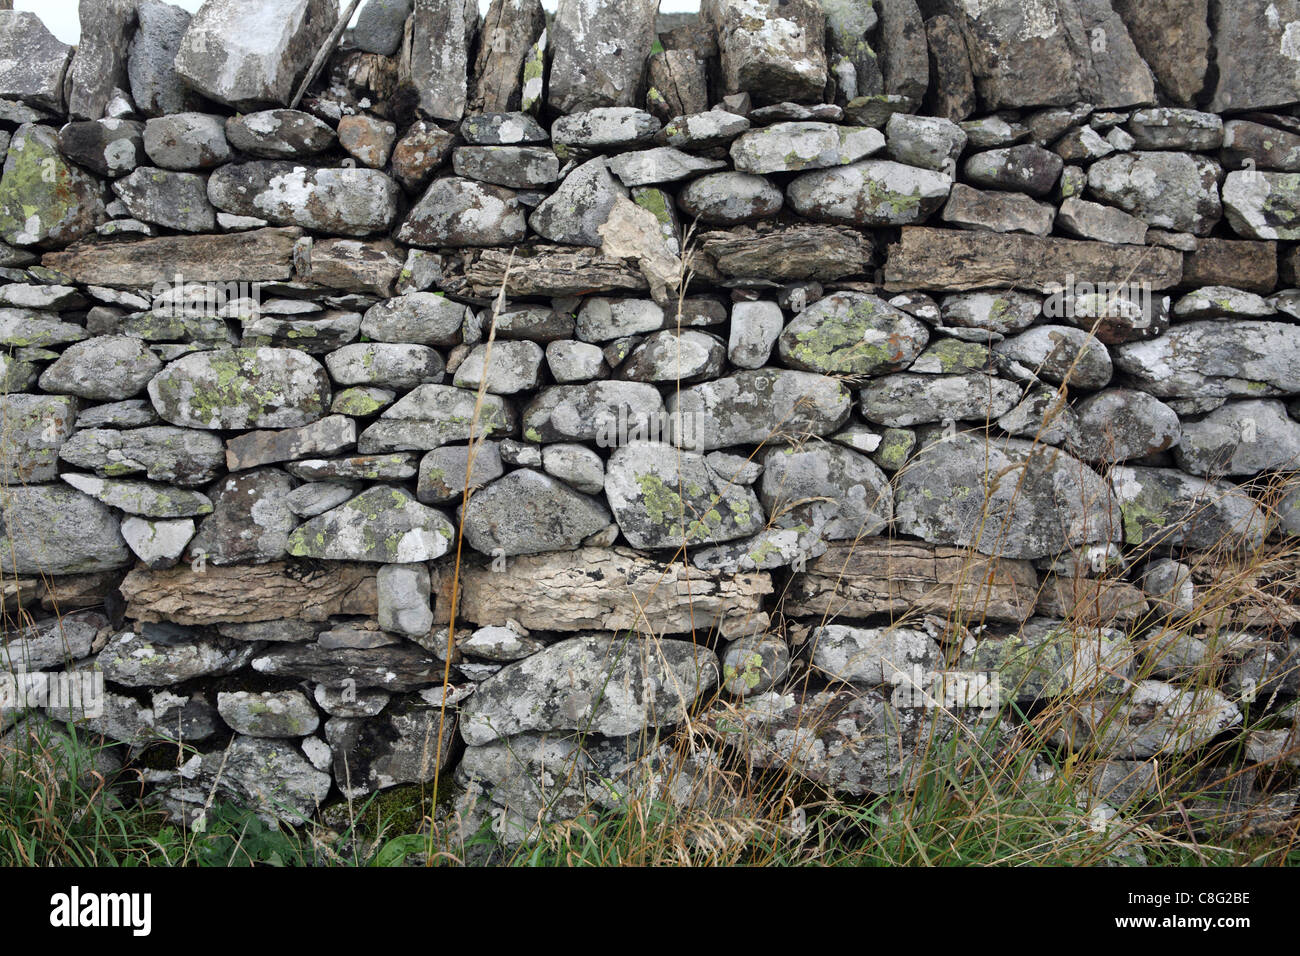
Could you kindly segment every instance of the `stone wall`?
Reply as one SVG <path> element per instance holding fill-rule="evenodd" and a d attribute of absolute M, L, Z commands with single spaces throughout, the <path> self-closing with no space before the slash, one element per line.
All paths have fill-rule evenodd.
<path fill-rule="evenodd" d="M 329 801 L 447 775 L 502 820 L 572 812 L 642 785 L 668 792 L 664 733 L 696 713 L 688 780 L 737 750 L 755 766 L 784 765 L 848 794 L 905 787 L 908 747 L 937 733 L 932 708 L 899 703 L 911 675 L 952 668 L 1003 678 L 993 703 L 1039 704 L 1091 691 L 1067 730 L 1125 767 L 1241 734 L 1261 760 L 1286 759 L 1296 709 L 1294 595 L 1253 578 L 1212 622 L 1195 612 L 1221 569 L 1300 534 L 1300 289 L 1300 73 L 1298 0 L 927 0 L 705 0 L 701 15 L 656 22 L 656 0 L 562 0 L 552 17 L 534 0 L 494 0 L 483 18 L 472 0 L 370 0 L 314 81 L 307 74 L 338 18 L 336 0 L 208 0 L 194 17 L 159 0 L 82 0 L 80 47 L 61 45 L 32 13 L 0 12 L 0 340 L 5 381 L 0 540 L 8 670 L 101 672 L 105 707 L 78 730 L 119 742 L 167 809 L 198 811 L 213 789 L 296 823 Z M 4 712 L 10 744 L 43 715 Z M 542 764 L 577 768 L 544 795 Z"/>

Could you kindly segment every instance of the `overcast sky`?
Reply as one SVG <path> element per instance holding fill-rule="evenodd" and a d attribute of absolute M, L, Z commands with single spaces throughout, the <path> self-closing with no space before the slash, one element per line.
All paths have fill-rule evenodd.
<path fill-rule="evenodd" d="M 47 27 L 64 43 L 76 44 L 79 35 L 78 10 L 78 0 L 15 0 L 14 9 L 36 11 Z M 664 12 L 691 11 L 698 9 L 699 0 L 662 0 L 660 9 Z M 201 5 L 202 0 L 170 0 L 186 10 L 195 11 Z M 557 0 L 541 0 L 546 10 L 554 10 Z M 486 10 L 490 0 L 480 0 L 481 9 Z"/>

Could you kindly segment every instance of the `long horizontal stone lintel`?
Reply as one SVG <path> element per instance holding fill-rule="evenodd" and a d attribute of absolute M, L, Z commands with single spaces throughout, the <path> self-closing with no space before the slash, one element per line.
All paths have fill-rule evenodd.
<path fill-rule="evenodd" d="M 124 241 L 83 241 L 61 251 L 48 253 L 42 257 L 42 264 L 82 284 L 135 289 L 152 287 L 157 282 L 171 282 L 178 273 L 187 282 L 228 281 L 270 281 L 290 279 L 294 274 L 293 249 L 303 230 L 296 227 L 272 227 L 230 234 L 173 236 Z"/>
<path fill-rule="evenodd" d="M 956 291 L 1015 288 L 1044 292 L 1065 284 L 1071 275 L 1076 283 L 1147 283 L 1153 291 L 1173 288 L 1182 280 L 1182 252 L 1157 246 L 1130 246 L 1079 240 L 921 227 L 904 227 L 899 241 L 888 246 L 884 284 L 889 291 Z"/>

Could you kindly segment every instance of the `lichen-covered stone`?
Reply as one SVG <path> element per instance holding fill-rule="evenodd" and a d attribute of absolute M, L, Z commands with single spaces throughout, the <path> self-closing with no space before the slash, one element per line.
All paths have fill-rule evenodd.
<path fill-rule="evenodd" d="M 9 145 L 0 182 L 0 239 L 12 245 L 51 248 L 64 246 L 91 233 L 106 217 L 100 184 L 92 175 L 67 163 L 59 152 L 58 135 L 51 127 L 28 123 L 15 130 Z"/>
<path fill-rule="evenodd" d="M 902 370 L 912 363 L 929 341 L 929 332 L 924 324 L 875 296 L 864 293 L 838 292 L 819 300 L 798 314 L 786 327 L 778 339 L 778 350 L 784 364 L 800 370 L 825 374 L 876 375 Z"/>
<path fill-rule="evenodd" d="M 509 556 L 576 549 L 584 539 L 610 524 L 610 513 L 602 500 L 579 493 L 553 477 L 522 467 L 480 489 L 472 496 L 461 517 L 466 542 L 481 553 L 496 556 Z"/>
<path fill-rule="evenodd" d="M 185 84 L 202 95 L 237 109 L 256 109 L 269 103 L 287 104 L 311 60 L 334 26 L 338 16 L 331 0 L 269 0 L 252 9 L 238 0 L 209 0 L 189 21 L 174 60 L 175 70 Z"/>
<path fill-rule="evenodd" d="M 729 484 L 710 467 L 701 455 L 656 442 L 635 442 L 616 449 L 610 457 L 606 471 L 605 490 L 618 525 L 631 544 L 639 548 L 679 547 L 685 544 L 711 544 L 747 536 L 764 527 L 764 512 L 752 491 Z"/>
<path fill-rule="evenodd" d="M 289 535 L 287 550 L 290 555 L 328 560 L 349 560 L 388 563 L 410 563 L 433 560 L 446 553 L 454 542 L 455 529 L 443 513 L 420 503 L 406 490 L 392 486 L 379 485 L 369 488 L 346 503 L 306 522 Z"/>
<path fill-rule="evenodd" d="M 171 424 L 206 429 L 237 429 L 294 427 L 311 423 L 324 415 L 330 404 L 330 381 L 324 368 L 306 354 L 293 349 L 241 348 L 191 353 L 169 364 L 148 382 L 149 396 L 160 416 Z"/>
<path fill-rule="evenodd" d="M 483 745 L 525 731 L 577 730 L 620 737 L 679 721 L 698 696 L 718 685 L 718 658 L 709 649 L 683 641 L 657 639 L 641 648 L 639 639 L 608 636 L 592 635 L 564 640 L 522 661 L 509 665 L 483 683 L 462 709 L 461 734 L 471 746 Z M 592 692 L 600 686 L 604 693 Z"/>
<path fill-rule="evenodd" d="M 816 220 L 845 223 L 861 227 L 897 226 L 921 222 L 947 200 L 953 181 L 948 175 L 936 171 L 909 166 L 887 160 L 868 159 L 851 165 L 802 174 L 787 186 L 787 200 L 790 208 L 799 214 Z"/>

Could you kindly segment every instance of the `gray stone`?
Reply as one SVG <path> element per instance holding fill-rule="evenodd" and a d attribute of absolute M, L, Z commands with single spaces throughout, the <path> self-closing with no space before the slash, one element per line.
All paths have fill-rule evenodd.
<path fill-rule="evenodd" d="M 1161 87 L 1173 101 L 1182 105 L 1190 105 L 1197 98 L 1205 84 L 1211 40 L 1209 21 L 1209 0 L 1112 0 L 1112 7 L 1125 23 L 1139 52 L 1150 67 Z"/>
<path fill-rule="evenodd" d="M 221 471 L 224 461 L 221 438 L 210 432 L 164 425 L 125 429 L 107 428 L 82 428 L 65 443 L 58 456 L 78 468 L 92 469 L 102 477 L 118 477 L 142 473 L 150 480 L 188 486 L 196 486 L 212 481 Z"/>
<path fill-rule="evenodd" d="M 747 118 L 719 109 L 675 117 L 665 124 L 658 137 L 664 144 L 683 149 L 706 149 L 718 146 L 725 146 L 750 128 L 750 122 Z"/>
<path fill-rule="evenodd" d="M 1267 318 L 1277 311 L 1260 295 L 1226 286 L 1211 286 L 1196 290 L 1184 296 L 1175 303 L 1173 313 L 1179 319 L 1228 318 Z"/>
<path fill-rule="evenodd" d="M 138 0 L 136 7 L 138 26 L 130 46 L 127 71 L 132 99 L 140 113 L 149 117 L 177 114 L 193 108 L 196 97 L 184 86 L 175 69 L 174 61 L 191 18 L 190 13 L 175 5 L 157 0 Z"/>
<path fill-rule="evenodd" d="M 567 639 L 504 669 L 481 684 L 477 692 L 462 706 L 461 735 L 473 747 L 526 731 L 574 730 L 620 737 L 680 721 L 696 698 L 718 685 L 718 658 L 708 649 L 683 641 L 659 639 L 644 646 L 624 646 L 627 638 L 593 635 Z M 605 688 L 604 693 L 591 693 L 591 688 Z"/>
<path fill-rule="evenodd" d="M 278 820 L 292 826 L 301 826 L 311 819 L 331 790 L 330 774 L 315 769 L 291 742 L 236 736 L 228 748 L 193 757 L 179 770 L 186 789 L 170 794 L 182 810 L 202 816 L 206 800 L 215 791 L 223 801 L 255 809 L 264 820 Z M 186 824 L 193 825 L 194 817 L 186 816 Z"/>
<path fill-rule="evenodd" d="M 206 113 L 187 112 L 153 118 L 144 125 L 143 146 L 148 157 L 159 167 L 178 170 L 205 169 L 220 165 L 231 158 L 231 150 L 225 134 L 225 124 L 221 117 Z"/>
<path fill-rule="evenodd" d="M 1300 423 L 1288 417 L 1284 403 L 1274 400 L 1249 400 L 1227 403 L 1198 421 L 1183 423 L 1181 441 L 1174 450 L 1175 459 L 1180 469 L 1199 476 L 1253 475 L 1266 471 L 1295 469 L 1300 462 Z"/>
<path fill-rule="evenodd" d="M 458 177 L 446 177 L 433 182 L 396 231 L 395 238 L 401 242 L 423 246 L 482 245 L 507 245 L 521 240 L 526 232 L 524 209 L 511 190 Z"/>
<path fill-rule="evenodd" d="M 128 44 L 135 30 L 137 20 L 135 0 L 80 0 L 78 7 L 80 31 L 77 47 L 65 79 L 67 90 L 67 113 L 74 119 L 96 120 L 108 115 L 106 111 L 115 92 L 128 87 L 127 66 Z"/>
<path fill-rule="evenodd" d="M 136 219 L 184 232 L 210 232 L 216 229 L 216 212 L 207 197 L 207 183 L 204 177 L 193 173 L 168 171 L 152 167 L 140 167 L 129 175 L 113 182 L 113 191 Z"/>
<path fill-rule="evenodd" d="M 1139 110 L 1132 114 L 1125 128 L 1133 139 L 1134 148 L 1141 150 L 1169 149 L 1195 151 L 1210 151 L 1218 149 L 1224 142 L 1224 122 L 1219 116 L 1194 110 L 1161 107 Z"/>
<path fill-rule="evenodd" d="M 177 564 L 186 547 L 195 534 L 196 526 L 192 518 L 154 520 L 132 515 L 125 518 L 121 525 L 121 534 L 134 555 L 148 567 L 155 570 L 168 568 Z"/>
<path fill-rule="evenodd" d="M 487 443 L 477 448 L 472 466 L 469 465 L 469 447 L 465 445 L 449 445 L 429 451 L 420 461 L 417 497 L 423 503 L 435 505 L 449 504 L 463 499 L 468 472 L 468 487 L 475 490 L 503 475 L 502 458 L 497 443 Z"/>
<path fill-rule="evenodd" d="M 1053 556 L 1073 547 L 1119 539 L 1119 506 L 1104 480 L 1068 454 L 1018 439 L 989 440 L 959 433 L 927 445 L 898 476 L 895 497 L 895 522 L 899 532 L 915 535 L 931 543 L 973 547 L 984 554 L 1019 559 Z"/>
<path fill-rule="evenodd" d="M 453 168 L 458 176 L 515 189 L 542 189 L 557 181 L 561 163 L 550 148 L 535 146 L 463 146 L 453 150 Z"/>
<path fill-rule="evenodd" d="M 35 485 L 0 489 L 0 516 L 3 520 L 3 529 L 0 533 L 0 569 L 17 574 L 80 574 L 122 567 L 130 563 L 131 555 L 119 532 L 117 519 L 109 509 L 92 497 L 64 485 Z"/>
<path fill-rule="evenodd" d="M 330 403 L 330 382 L 324 367 L 307 355 L 294 349 L 254 348 L 250 349 L 225 349 L 192 353 L 172 362 L 148 381 L 149 395 L 161 418 L 175 425 L 209 429 L 286 428 L 308 424 L 322 417 Z M 127 393 L 107 397 L 124 398 L 138 390 L 139 385 Z M 95 340 L 101 350 L 108 337 Z"/>
<path fill-rule="evenodd" d="M 1067 382 L 1074 387 L 1091 390 L 1103 388 L 1110 382 L 1113 374 L 1112 360 L 1106 346 L 1082 329 L 1057 325 L 1038 325 L 996 344 L 994 348 L 1000 354 L 1026 368 L 1039 378 L 1058 385 Z"/>
<path fill-rule="evenodd" d="M 705 332 L 689 329 L 679 332 L 670 329 L 651 334 L 631 352 L 617 372 L 618 377 L 632 381 L 657 382 L 679 382 L 691 383 L 715 377 L 722 372 L 726 359 L 726 347 L 718 337 Z"/>
<path fill-rule="evenodd" d="M 943 220 L 963 228 L 991 230 L 997 232 L 1021 232 L 1045 237 L 1052 232 L 1056 210 L 1049 204 L 1036 201 L 1028 195 L 998 191 L 980 191 L 959 183 L 954 184 L 942 213 Z"/>
<path fill-rule="evenodd" d="M 1300 238 L 1300 173 L 1246 171 L 1229 173 L 1226 177 L 1222 189 L 1223 208 L 1234 231 L 1239 235 L 1254 239 L 1289 240 Z"/>
<path fill-rule="evenodd" d="M 222 719 L 239 734 L 261 738 L 292 738 L 308 736 L 316 730 L 320 722 L 317 711 L 305 694 L 296 690 L 267 692 L 234 691 L 217 693 L 217 709 Z"/>
<path fill-rule="evenodd" d="M 765 178 L 752 174 L 732 171 L 715 173 L 692 180 L 679 194 L 678 201 L 683 211 L 707 224 L 730 226 L 776 215 L 781 209 L 784 199 L 782 192 Z"/>
<path fill-rule="evenodd" d="M 609 372 L 602 351 L 597 345 L 575 341 L 558 340 L 547 343 L 545 351 L 547 363 L 552 376 L 557 383 L 580 383 L 603 377 Z"/>
<path fill-rule="evenodd" d="M 465 318 L 466 307 L 439 294 L 426 292 L 412 292 L 377 303 L 366 311 L 360 326 L 361 333 L 378 342 L 404 343 L 443 347 L 457 344 L 461 337 L 461 328 Z"/>
<path fill-rule="evenodd" d="M 583 494 L 599 495 L 604 489 L 604 461 L 592 450 L 582 445 L 560 443 L 547 445 L 542 448 L 542 461 L 545 472 L 559 479 Z"/>
<path fill-rule="evenodd" d="M 442 512 L 421 504 L 406 490 L 392 486 L 378 485 L 367 489 L 346 503 L 302 524 L 289 536 L 287 550 L 290 555 L 328 560 L 349 560 L 400 564 L 434 560 L 449 551 L 455 536 L 455 528 Z"/>
<path fill-rule="evenodd" d="M 59 476 L 75 488 L 127 513 L 156 518 L 179 518 L 209 513 L 212 509 L 211 500 L 201 493 L 147 481 L 106 479 L 83 474 L 65 473 Z"/>
<path fill-rule="evenodd" d="M 225 137 L 232 147 L 250 155 L 271 159 L 294 158 L 310 156 L 328 149 L 335 140 L 334 130 L 320 119 L 308 113 L 292 109 L 272 109 L 240 114 L 226 119 L 224 126 Z"/>
<path fill-rule="evenodd" d="M 684 544 L 710 544 L 752 535 L 763 527 L 764 516 L 756 496 L 750 490 L 731 485 L 711 470 L 701 455 L 656 442 L 635 442 L 615 449 L 606 469 L 605 490 L 618 525 L 634 548 L 680 547 Z"/>
<path fill-rule="evenodd" d="M 1015 406 L 1020 396 L 1020 389 L 1013 383 L 983 374 L 915 374 L 908 372 L 881 377 L 870 382 L 860 393 L 863 415 L 869 421 L 898 428 L 934 422 L 986 421 L 1000 418 Z"/>
<path fill-rule="evenodd" d="M 361 50 L 383 56 L 392 56 L 397 50 L 401 42 L 406 21 L 412 11 L 414 0 L 368 0 L 360 9 L 353 31 L 353 40 Z"/>
<path fill-rule="evenodd" d="M 1222 160 L 1228 167 L 1241 168 L 1253 164 L 1258 169 L 1291 172 L 1300 171 L 1300 135 L 1273 127 L 1245 120 L 1233 120 L 1224 124 Z"/>
<path fill-rule="evenodd" d="M 1088 126 L 1074 128 L 1055 143 L 1051 148 L 1065 163 L 1088 163 L 1109 155 L 1115 151 L 1115 145 Z"/>
<path fill-rule="evenodd" d="M 40 379 L 40 388 L 47 392 L 75 395 L 92 400 L 109 401 L 128 398 L 140 392 L 162 367 L 161 361 L 137 338 L 122 336 L 102 336 L 69 345 L 55 362 L 46 368 Z"/>
<path fill-rule="evenodd" d="M 784 641 L 766 635 L 742 638 L 727 645 L 721 660 L 721 680 L 723 689 L 728 693 L 743 696 L 767 692 L 784 678 L 790 666 L 790 652 Z"/>
<path fill-rule="evenodd" d="M 1075 406 L 1076 426 L 1070 450 L 1082 459 L 1091 461 L 1114 462 L 1154 456 L 1178 444 L 1182 433 L 1182 427 L 1174 410 L 1153 396 L 1141 391 L 1113 387 L 1084 399 Z"/>
<path fill-rule="evenodd" d="M 0 240 L 15 246 L 37 245 L 47 249 L 63 246 L 89 235 L 106 217 L 101 184 L 93 175 L 67 163 L 59 152 L 57 132 L 47 126 L 25 123 L 14 132 L 7 153 L 0 182 Z"/>
<path fill-rule="evenodd" d="M 617 199 L 628 195 L 627 190 L 610 174 L 604 158 L 598 157 L 583 164 L 567 175 L 561 184 L 529 217 L 528 224 L 535 232 L 555 242 L 599 247 L 604 243 L 598 230 L 608 219 Z"/>
<path fill-rule="evenodd" d="M 544 353 L 541 346 L 531 341 L 498 341 L 492 344 L 489 357 L 487 345 L 476 345 L 456 370 L 453 384 L 458 387 L 476 390 L 485 383 L 486 391 L 495 394 L 511 394 L 535 389 L 540 383 Z"/>
<path fill-rule="evenodd" d="M 787 188 L 787 200 L 791 209 L 801 215 L 821 221 L 840 222 L 861 227 L 897 226 L 920 222 L 943 205 L 954 182 L 946 174 L 883 160 L 865 160 L 852 165 L 806 173 L 794 179 Z"/>
<path fill-rule="evenodd" d="M 482 488 L 471 498 L 462 515 L 462 529 L 466 542 L 483 554 L 508 556 L 577 549 L 583 539 L 609 525 L 610 513 L 601 500 L 581 494 L 550 476 L 528 469 L 518 469 Z"/>
<path fill-rule="evenodd" d="M 722 85 L 727 93 L 746 92 L 762 103 L 820 101 L 828 76 L 825 48 L 826 18 L 820 5 L 812 0 L 789 0 L 785 4 L 774 0 L 709 0 L 701 7 L 701 16 L 716 28 L 721 57 Z"/>
<path fill-rule="evenodd" d="M 732 310 L 727 356 L 732 365 L 742 369 L 759 369 L 766 364 L 785 324 L 784 315 L 777 303 L 769 301 L 737 302 Z"/>
<path fill-rule="evenodd" d="M 725 169 L 726 161 L 699 157 L 668 146 L 662 146 L 618 155 L 608 160 L 608 167 L 627 187 L 678 181 L 700 174 Z"/>
<path fill-rule="evenodd" d="M 144 125 L 135 121 L 112 119 L 101 119 L 91 121 L 71 122 L 59 131 L 59 147 L 64 156 L 76 163 L 103 176 L 112 177 L 129 173 L 142 161 L 144 154 L 143 133 Z"/>
<path fill-rule="evenodd" d="M 465 141 L 473 145 L 496 146 L 545 143 L 550 137 L 532 116 L 518 112 L 490 112 L 467 116 L 461 124 L 460 132 Z"/>
<path fill-rule="evenodd" d="M 967 133 L 950 120 L 937 117 L 924 117 L 895 112 L 886 125 L 889 158 L 907 165 L 944 171 L 960 157 L 967 144 Z"/>
<path fill-rule="evenodd" d="M 1120 697 L 1106 697 L 1083 701 L 1070 710 L 1064 726 L 1055 733 L 1058 740 L 1084 741 L 1087 746 L 1106 756 L 1124 759 L 1139 759 L 1156 756 L 1174 756 L 1196 749 L 1242 721 L 1241 713 L 1225 696 L 1210 688 L 1187 688 L 1152 680 L 1142 680 Z"/>
<path fill-rule="evenodd" d="M 669 395 L 667 405 L 668 418 L 689 421 L 698 436 L 700 448 L 706 451 L 743 444 L 757 444 L 778 440 L 782 436 L 828 435 L 837 430 L 849 416 L 852 402 L 848 389 L 833 378 L 805 372 L 767 368 L 753 371 L 742 371 L 726 377 L 686 388 Z"/>
<path fill-rule="evenodd" d="M 754 174 L 765 174 L 837 167 L 857 162 L 883 149 L 886 138 L 877 130 L 864 127 L 848 127 L 816 122 L 785 122 L 745 132 L 731 144 L 730 155 L 737 170 Z"/>
<path fill-rule="evenodd" d="M 0 11 L 0 97 L 18 100 L 36 107 L 61 113 L 64 108 L 66 72 L 74 49 L 58 41 L 34 12 L 10 10 Z"/>
<path fill-rule="evenodd" d="M 249 432 L 228 439 L 226 446 L 226 466 L 232 472 L 267 464 L 340 453 L 356 444 L 356 424 L 351 418 L 336 414 L 307 425 L 287 429 Z"/>
<path fill-rule="evenodd" d="M 1116 346 L 1113 353 L 1116 368 L 1130 378 L 1135 386 L 1160 398 L 1215 398 L 1279 396 L 1300 393 L 1300 328 L 1285 323 L 1245 320 L 1226 323 L 1215 319 L 1178 324 L 1158 338 Z"/>
<path fill-rule="evenodd" d="M 1022 145 L 976 153 L 967 159 L 963 166 L 963 177 L 971 183 L 986 188 L 1019 191 L 1037 197 L 1048 196 L 1060 178 L 1065 163 L 1060 156 L 1034 145 Z"/>
<path fill-rule="evenodd" d="M 779 336 L 778 349 L 783 364 L 805 371 L 827 374 L 877 375 L 904 369 L 914 361 L 929 341 L 929 331 L 923 323 L 875 296 L 864 293 L 839 292 L 818 300 L 794 318 Z"/>
<path fill-rule="evenodd" d="M 380 627 L 389 631 L 421 637 L 427 634 L 434 623 L 430 595 L 430 578 L 427 566 L 420 564 L 389 564 L 380 568 L 377 575 L 378 619 Z"/>
<path fill-rule="evenodd" d="M 942 322 L 943 326 L 977 330 L 994 333 L 999 337 L 1018 332 L 1029 327 L 1042 312 L 1042 297 L 1022 292 L 1010 291 L 999 294 L 987 292 L 963 293 L 945 297 L 942 304 Z"/>
<path fill-rule="evenodd" d="M 1145 245 L 1149 226 L 1140 219 L 1113 207 L 1090 202 L 1071 196 L 1062 202 L 1057 214 L 1056 223 L 1066 233 L 1085 239 L 1125 244 Z"/>
<path fill-rule="evenodd" d="M 878 534 L 888 528 L 893 516 L 893 496 L 887 477 L 869 458 L 839 444 L 824 443 L 802 447 L 779 447 L 766 451 L 759 499 L 770 516 L 770 527 L 799 530 L 814 528 L 823 540 L 856 540 Z"/>
<path fill-rule="evenodd" d="M 505 401 L 496 396 L 485 396 L 477 415 L 477 424 L 472 424 L 476 414 L 477 396 L 475 392 L 446 385 L 429 384 L 418 386 L 382 413 L 380 421 L 370 427 L 359 439 L 359 450 L 363 454 L 374 453 L 367 446 L 367 437 L 381 425 L 390 424 L 407 439 L 401 447 L 384 450 L 429 450 L 444 444 L 469 440 L 472 431 L 475 437 L 489 438 L 510 431 L 514 425 L 514 414 Z M 428 435 L 412 434 L 427 428 Z"/>
<path fill-rule="evenodd" d="M 334 26 L 339 16 L 332 0 L 269 0 L 251 11 L 241 0 L 208 0 L 190 20 L 173 63 L 181 81 L 204 96 L 240 110 L 256 109 L 268 103 L 287 104 L 310 62 Z"/>
<path fill-rule="evenodd" d="M 584 300 L 578 311 L 575 328 L 578 339 L 591 342 L 602 342 L 661 329 L 665 325 L 666 317 L 663 308 L 648 299 L 612 299 L 601 297 L 591 297 Z"/>
<path fill-rule="evenodd" d="M 325 363 L 333 380 L 341 385 L 374 385 L 400 390 L 409 390 L 420 384 L 441 382 L 444 372 L 444 361 L 437 351 L 426 346 L 391 343 L 355 343 L 341 348 L 325 356 Z"/>
<path fill-rule="evenodd" d="M 354 484 L 342 481 L 322 481 L 306 483 L 290 491 L 286 498 L 286 503 L 290 511 L 295 515 L 305 518 L 313 517 L 341 504 L 355 495 L 360 489 Z"/>
<path fill-rule="evenodd" d="M 571 113 L 556 120 L 551 129 L 551 137 L 557 147 L 568 147 L 592 149 L 612 149 L 631 146 L 652 138 L 662 128 L 659 120 L 642 110 L 629 106 L 608 106 Z"/>
<path fill-rule="evenodd" d="M 178 639 L 168 637 L 159 629 L 151 639 L 148 624 L 143 632 L 125 631 L 115 636 L 99 654 L 97 662 L 107 681 L 126 687 L 166 687 L 197 678 L 231 673 L 247 665 L 256 646 L 187 633 Z"/>
<path fill-rule="evenodd" d="M 1300 4 L 1293 0 L 1238 0 L 1230 4 L 1216 4 L 1211 12 L 1214 58 L 1218 79 L 1208 110 L 1219 113 L 1288 105 L 1300 100 L 1300 63 L 1296 55 L 1295 38 L 1300 22 Z"/>
<path fill-rule="evenodd" d="M 943 654 L 934 639 L 922 631 L 906 627 L 859 628 L 841 625 L 826 625 L 816 629 L 810 637 L 813 664 L 830 678 L 872 687 L 905 685 L 913 679 L 913 669 L 918 667 L 925 671 L 942 668 Z"/>
<path fill-rule="evenodd" d="M 21 672 L 34 673 L 88 657 L 91 653 L 93 643 L 100 629 L 107 626 L 107 619 L 94 612 L 82 611 L 27 625 L 19 630 L 4 644 L 0 646 L 0 665 L 10 674 Z"/>
<path fill-rule="evenodd" d="M 350 236 L 362 236 L 387 230 L 396 218 L 400 189 L 394 181 L 377 170 L 357 168 L 311 168 L 280 161 L 254 161 L 222 166 L 208 180 L 208 198 L 214 207 L 225 212 L 261 218 L 279 225 L 295 225 L 330 234 Z"/>
<path fill-rule="evenodd" d="M 1116 206 L 1154 227 L 1203 236 L 1211 231 L 1223 212 L 1217 181 L 1220 169 L 1217 163 L 1209 158 L 1178 152 L 1134 152 L 1111 156 L 1096 163 L 1089 169 L 1088 182 L 1090 192 L 1105 203 Z"/>
<path fill-rule="evenodd" d="M 455 720 L 450 717 L 444 721 L 438 708 L 423 706 L 418 702 L 405 701 L 389 707 L 376 721 L 335 717 L 326 722 L 326 734 L 333 757 L 333 770 L 341 791 L 348 799 L 357 799 L 375 791 L 403 784 L 423 784 L 431 781 L 450 759 L 454 744 Z"/>
<path fill-rule="evenodd" d="M 1131 547 L 1141 545 L 1147 550 L 1161 546 L 1178 545 L 1193 549 L 1206 549 L 1225 546 L 1249 549 L 1260 546 L 1266 529 L 1266 515 L 1245 490 L 1226 482 L 1212 482 L 1190 476 L 1178 470 L 1128 466 L 1119 466 L 1112 470 L 1110 479 L 1122 518 L 1125 544 Z"/>
<path fill-rule="evenodd" d="M 75 399 L 51 396 L 6 394 L 0 396 L 0 419 L 5 425 L 0 434 L 0 485 L 14 485 L 56 480 L 59 456 L 68 441 L 79 437 L 73 431 L 78 412 L 78 404 Z"/>
<path fill-rule="evenodd" d="M 654 19 L 657 8 L 656 0 L 638 0 L 628 3 L 601 2 L 585 3 L 578 0 L 561 0 L 550 29 L 553 52 L 548 81 L 547 102 L 551 110 L 561 113 L 573 113 L 594 108 L 630 106 L 640 101 L 642 72 L 655 38 Z"/>

